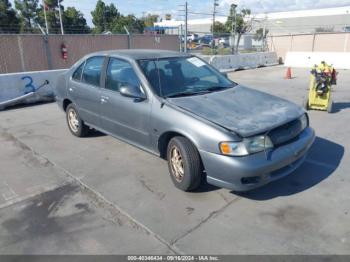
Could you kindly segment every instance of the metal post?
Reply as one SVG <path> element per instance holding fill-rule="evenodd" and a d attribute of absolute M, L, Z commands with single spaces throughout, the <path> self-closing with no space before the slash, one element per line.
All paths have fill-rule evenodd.
<path fill-rule="evenodd" d="M 262 48 L 263 53 L 265 51 L 265 47 L 266 35 L 266 25 L 264 22 L 263 33 L 263 41 L 262 45 L 263 43 Z"/>
<path fill-rule="evenodd" d="M 42 3 L 43 7 L 44 15 L 46 30 L 46 34 L 50 34 L 49 33 L 47 18 L 46 9 L 46 5 L 45 0 L 43 0 Z"/>
<path fill-rule="evenodd" d="M 132 36 L 129 31 L 127 27 L 125 26 L 123 26 L 123 27 L 126 32 L 128 36 L 128 49 L 132 49 L 133 46 L 132 41 Z"/>
<path fill-rule="evenodd" d="M 262 48 L 263 50 L 261 51 L 265 52 L 266 42 L 266 27 L 267 19 L 267 15 L 265 12 L 265 16 L 263 30 L 263 44 Z"/>
<path fill-rule="evenodd" d="M 63 27 L 62 16 L 60 2 L 60 0 L 57 0 L 59 12 L 60 23 L 61 29 L 61 34 L 64 35 L 64 31 Z"/>
<path fill-rule="evenodd" d="M 187 42 L 188 26 L 188 3 L 186 0 L 185 7 L 185 29 L 184 44 L 185 45 L 184 48 L 184 52 L 187 53 Z"/>
<path fill-rule="evenodd" d="M 179 30 L 180 45 L 180 52 L 183 52 L 182 40 L 183 34 L 183 26 L 181 23 Z"/>
<path fill-rule="evenodd" d="M 213 18 L 212 33 L 213 37 L 212 46 L 213 50 L 215 47 L 215 39 L 214 41 L 215 33 L 215 28 L 216 12 L 216 8 L 219 4 L 216 2 L 219 0 L 214 0 L 213 13 Z"/>
<path fill-rule="evenodd" d="M 235 41 L 236 43 L 236 39 L 237 23 L 237 17 L 236 6 L 234 9 L 234 21 L 235 19 L 234 26 L 234 31 L 233 44 L 234 46 L 236 45 Z M 234 49 L 234 53 L 237 53 L 238 49 L 237 51 L 235 47 Z"/>
<path fill-rule="evenodd" d="M 53 66 L 52 65 L 52 59 L 51 52 L 49 46 L 48 37 L 50 36 L 46 35 L 43 35 L 44 46 L 47 60 L 48 68 L 46 69 L 51 70 L 52 70 Z"/>
<path fill-rule="evenodd" d="M 235 34 L 236 24 L 234 19 L 234 15 L 237 5 L 233 4 L 231 4 L 230 17 L 231 15 L 231 53 L 234 54 L 235 52 Z"/>

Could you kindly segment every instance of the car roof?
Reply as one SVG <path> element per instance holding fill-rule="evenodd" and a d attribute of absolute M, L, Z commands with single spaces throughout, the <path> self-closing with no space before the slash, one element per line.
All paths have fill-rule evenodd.
<path fill-rule="evenodd" d="M 112 56 L 135 60 L 150 59 L 164 58 L 175 57 L 186 57 L 191 56 L 185 53 L 181 53 L 179 52 L 166 50 L 152 49 L 120 49 L 122 50 L 118 50 L 102 51 L 93 53 L 88 56 L 94 56 L 101 55 L 108 56 Z"/>

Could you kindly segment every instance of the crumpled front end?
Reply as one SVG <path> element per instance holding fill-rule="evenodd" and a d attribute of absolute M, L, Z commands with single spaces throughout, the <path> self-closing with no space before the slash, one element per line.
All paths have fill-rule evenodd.
<path fill-rule="evenodd" d="M 304 161 L 308 151 L 312 145 L 315 139 L 315 133 L 313 129 L 308 127 L 298 135 L 298 137 L 289 142 L 266 152 L 262 152 L 242 157 L 233 157 L 221 155 L 203 151 L 200 152 L 207 176 L 207 182 L 213 185 L 230 189 L 236 191 L 248 191 L 262 186 L 286 176 L 296 170 Z"/>

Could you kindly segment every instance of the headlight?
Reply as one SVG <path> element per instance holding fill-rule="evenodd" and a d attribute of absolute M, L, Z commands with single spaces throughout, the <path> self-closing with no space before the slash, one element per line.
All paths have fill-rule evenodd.
<path fill-rule="evenodd" d="M 303 130 L 308 127 L 309 123 L 308 116 L 305 114 L 299 118 L 301 125 L 301 130 Z"/>
<path fill-rule="evenodd" d="M 273 145 L 269 137 L 263 135 L 259 135 L 259 136 L 248 138 L 243 139 L 243 141 L 239 142 L 224 142 L 220 143 L 220 150 L 222 154 L 230 156 L 243 156 L 263 151 L 267 149 L 273 148 Z"/>

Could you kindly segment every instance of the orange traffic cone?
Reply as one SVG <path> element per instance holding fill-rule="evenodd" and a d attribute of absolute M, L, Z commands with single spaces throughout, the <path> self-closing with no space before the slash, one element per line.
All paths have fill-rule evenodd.
<path fill-rule="evenodd" d="M 286 74 L 285 79 L 292 79 L 292 72 L 291 67 L 288 67 L 287 70 Z"/>

